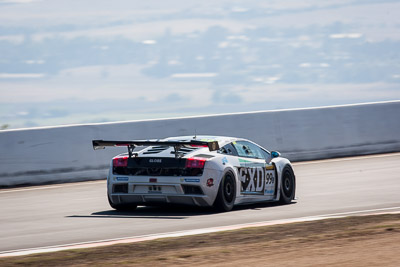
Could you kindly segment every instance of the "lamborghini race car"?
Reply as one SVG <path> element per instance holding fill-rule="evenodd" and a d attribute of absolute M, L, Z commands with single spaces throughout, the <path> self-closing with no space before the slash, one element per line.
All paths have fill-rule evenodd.
<path fill-rule="evenodd" d="M 271 152 L 248 140 L 240 138 L 213 136 L 183 136 L 167 138 L 160 140 L 116 141 L 93 140 L 93 149 L 102 149 L 109 146 L 124 146 L 128 147 L 128 153 L 118 155 L 112 159 L 107 179 L 108 199 L 112 208 L 119 210 L 134 210 L 138 205 L 149 206 L 164 204 L 182 204 L 202 206 L 213 206 L 221 211 L 230 211 L 234 205 L 268 201 L 278 201 L 284 204 L 290 203 L 295 197 L 296 182 L 292 166 L 289 160 L 280 156 L 279 152 L 273 151 Z"/>

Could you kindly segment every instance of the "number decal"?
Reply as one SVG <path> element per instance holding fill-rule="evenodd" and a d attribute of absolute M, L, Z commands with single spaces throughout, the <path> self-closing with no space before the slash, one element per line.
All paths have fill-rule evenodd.
<path fill-rule="evenodd" d="M 272 197 L 275 193 L 275 171 L 273 170 L 267 170 L 266 173 L 266 180 L 265 184 L 264 195 L 267 195 Z"/>
<path fill-rule="evenodd" d="M 274 177 L 272 173 L 267 173 L 266 176 L 266 185 L 273 184 L 274 182 Z"/>

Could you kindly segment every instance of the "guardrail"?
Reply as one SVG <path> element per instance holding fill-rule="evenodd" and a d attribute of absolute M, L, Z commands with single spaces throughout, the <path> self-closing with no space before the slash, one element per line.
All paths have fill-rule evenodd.
<path fill-rule="evenodd" d="M 0 186 L 7 186 L 102 179 L 106 177 L 109 164 L 112 157 L 120 152 L 126 151 L 122 148 L 94 151 L 91 144 L 92 139 L 118 140 L 164 138 L 164 137 L 200 134 L 242 137 L 252 140 L 270 150 L 277 150 L 292 161 L 298 161 L 400 151 L 400 101 L 385 102 L 314 108 L 254 112 L 194 117 L 79 125 L 0 131 Z"/>

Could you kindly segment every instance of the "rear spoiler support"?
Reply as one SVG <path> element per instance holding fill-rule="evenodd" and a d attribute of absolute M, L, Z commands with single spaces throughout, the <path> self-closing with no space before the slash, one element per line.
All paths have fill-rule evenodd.
<path fill-rule="evenodd" d="M 128 145 L 127 148 L 128 148 L 128 152 L 129 158 L 132 158 L 133 154 L 133 149 L 134 151 L 135 147 L 134 145 Z M 104 146 L 103 150 L 105 148 Z"/>
<path fill-rule="evenodd" d="M 133 150 L 138 146 L 167 146 L 174 147 L 174 151 L 175 157 L 179 157 L 180 155 L 179 151 L 181 147 L 186 146 L 193 146 L 208 147 L 210 151 L 215 151 L 219 149 L 218 141 L 201 141 L 197 140 L 183 141 L 147 141 L 141 140 L 121 141 L 99 140 L 93 140 L 92 142 L 94 150 L 103 149 L 106 147 L 116 147 L 127 146 L 128 150 L 129 157 L 130 159 L 134 155 Z"/>

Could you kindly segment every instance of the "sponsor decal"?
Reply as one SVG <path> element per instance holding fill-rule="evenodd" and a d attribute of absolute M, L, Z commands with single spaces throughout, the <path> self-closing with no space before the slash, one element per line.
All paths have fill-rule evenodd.
<path fill-rule="evenodd" d="M 227 162 L 228 164 L 228 160 L 225 156 L 222 160 L 222 164 L 225 165 Z"/>
<path fill-rule="evenodd" d="M 270 170 L 265 167 L 255 167 L 249 168 L 239 167 L 238 170 L 239 177 L 241 184 L 241 192 L 244 194 L 263 194 L 268 195 L 274 193 L 274 186 L 275 182 L 274 171 Z"/>
<path fill-rule="evenodd" d="M 241 158 L 237 159 L 239 160 L 239 165 L 242 167 L 248 166 L 246 165 L 253 162 L 252 161 L 246 160 Z"/>
<path fill-rule="evenodd" d="M 162 159 L 149 159 L 149 163 L 162 163 Z"/>
<path fill-rule="evenodd" d="M 249 162 L 251 163 L 247 163 L 246 166 L 246 167 L 251 168 L 257 168 L 255 167 L 265 168 L 265 163 L 257 162 Z"/>
<path fill-rule="evenodd" d="M 129 177 L 116 177 L 116 180 L 119 181 L 128 181 L 129 179 Z"/>
<path fill-rule="evenodd" d="M 274 194 L 274 190 L 272 189 L 268 190 L 266 190 L 265 189 L 264 194 L 269 195 Z"/>
<path fill-rule="evenodd" d="M 214 186 L 214 179 L 213 178 L 209 178 L 207 181 L 207 186 L 210 187 Z"/>
<path fill-rule="evenodd" d="M 193 182 L 197 183 L 200 182 L 200 179 L 184 179 L 185 182 Z"/>

